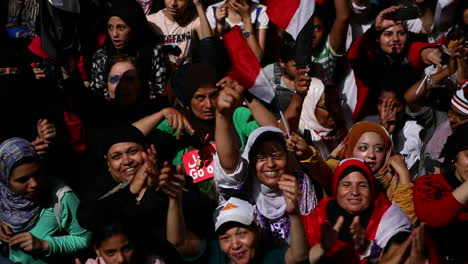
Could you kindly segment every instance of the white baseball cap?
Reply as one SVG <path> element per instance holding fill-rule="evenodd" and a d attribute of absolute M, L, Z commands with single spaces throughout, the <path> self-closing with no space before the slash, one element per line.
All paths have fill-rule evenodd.
<path fill-rule="evenodd" d="M 247 226 L 251 225 L 254 220 L 254 210 L 252 205 L 248 202 L 239 198 L 231 197 L 227 202 L 222 205 L 218 207 L 215 213 L 215 232 L 224 224 L 228 222 L 235 222 L 240 223 Z"/>

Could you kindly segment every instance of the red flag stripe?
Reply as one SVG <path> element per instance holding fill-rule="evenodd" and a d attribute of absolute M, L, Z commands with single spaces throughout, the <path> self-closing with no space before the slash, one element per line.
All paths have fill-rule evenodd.
<path fill-rule="evenodd" d="M 266 11 L 271 21 L 278 26 L 284 30 L 287 28 L 291 20 L 295 14 L 300 5 L 301 0 L 267 0 L 267 5 L 268 7 Z M 312 1 L 314 0 L 309 0 Z"/>
<path fill-rule="evenodd" d="M 239 27 L 235 26 L 231 31 L 223 35 L 224 44 L 229 55 L 233 65 L 229 73 L 230 77 L 238 81 L 241 85 L 247 89 L 251 88 L 255 83 L 255 81 L 261 69 L 261 67 L 255 55 L 248 45 Z"/>

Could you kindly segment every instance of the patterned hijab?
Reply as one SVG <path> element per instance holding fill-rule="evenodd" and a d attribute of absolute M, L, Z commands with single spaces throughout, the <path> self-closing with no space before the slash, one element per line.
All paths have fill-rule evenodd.
<path fill-rule="evenodd" d="M 37 157 L 34 149 L 28 141 L 22 138 L 16 137 L 7 140 L 0 144 L 0 221 L 8 225 L 13 232 L 23 232 L 32 228 L 35 224 L 38 218 L 40 210 L 39 205 L 35 202 L 27 199 L 22 196 L 15 193 L 8 188 L 9 177 L 12 170 L 17 163 L 24 158 L 31 157 Z"/>
<path fill-rule="evenodd" d="M 347 158 L 353 158 L 352 152 L 355 146 L 363 134 L 367 132 L 373 132 L 377 134 L 382 138 L 386 152 L 385 161 L 381 168 L 377 172 L 373 173 L 375 177 L 386 192 L 388 198 L 392 201 L 393 194 L 398 184 L 398 175 L 389 171 L 389 159 L 393 153 L 393 145 L 391 137 L 387 130 L 379 124 L 368 121 L 363 121 L 355 124 L 350 130 L 346 137 L 334 151 L 330 154 L 330 158 L 340 160 Z"/>

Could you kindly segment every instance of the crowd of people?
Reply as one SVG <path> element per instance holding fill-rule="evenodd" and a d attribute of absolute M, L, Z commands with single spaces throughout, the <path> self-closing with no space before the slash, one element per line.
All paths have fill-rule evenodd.
<path fill-rule="evenodd" d="M 313 0 L 290 1 L 292 6 L 304 1 L 315 1 L 309 31 L 296 38 L 274 23 L 267 11 L 280 1 L 238 0 L 6 0 L 0 4 L 0 112 L 2 123 L 0 131 L 0 263 L 42 264 L 203 263 L 301 263 L 468 264 L 468 0 Z M 270 102 L 251 93 L 241 76 L 229 74 L 233 63 L 222 36 L 237 27 L 270 86 L 276 97 Z M 299 60 L 306 55 L 306 65 Z"/>

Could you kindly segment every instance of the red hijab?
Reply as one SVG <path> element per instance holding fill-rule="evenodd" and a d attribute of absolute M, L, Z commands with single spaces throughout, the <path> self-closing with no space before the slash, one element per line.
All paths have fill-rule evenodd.
<path fill-rule="evenodd" d="M 316 208 L 308 215 L 303 217 L 303 222 L 306 235 L 309 245 L 312 247 L 321 242 L 321 225 L 326 224 L 329 218 L 327 214 L 327 207 L 331 201 L 335 202 L 339 182 L 353 171 L 360 171 L 369 182 L 371 204 L 373 205 L 373 210 L 366 228 L 366 235 L 369 240 L 374 240 L 378 226 L 382 217 L 385 212 L 391 205 L 391 203 L 382 192 L 376 192 L 373 174 L 369 167 L 360 159 L 353 158 L 343 160 L 335 171 L 333 181 L 333 197 L 328 197 L 321 200 Z M 360 260 L 360 253 L 354 250 L 354 241 L 346 241 L 338 240 L 329 251 L 326 252 L 324 257 L 335 263 L 367 263 L 367 259 Z M 342 174 L 351 170 L 345 175 Z M 333 225 L 335 223 L 329 223 Z"/>

